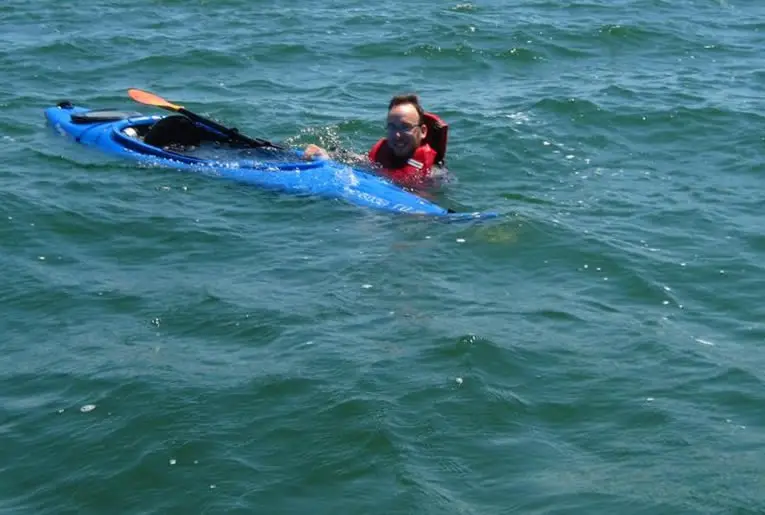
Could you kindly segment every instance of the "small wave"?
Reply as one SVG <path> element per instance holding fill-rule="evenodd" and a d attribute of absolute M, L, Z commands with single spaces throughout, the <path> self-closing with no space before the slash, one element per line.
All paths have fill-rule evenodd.
<path fill-rule="evenodd" d="M 137 66 L 143 66 L 147 65 L 156 66 L 165 66 L 169 63 L 173 63 L 174 66 L 182 65 L 185 67 L 192 67 L 197 70 L 200 66 L 229 67 L 241 67 L 245 65 L 243 58 L 235 54 L 207 49 L 203 50 L 194 49 L 174 54 L 156 54 L 137 59 L 134 64 Z"/>
<path fill-rule="evenodd" d="M 527 314 L 526 316 L 533 320 L 535 317 L 545 321 L 564 322 L 584 322 L 586 320 L 572 313 L 553 309 L 541 309 Z"/>
<path fill-rule="evenodd" d="M 610 97 L 617 97 L 622 99 L 626 99 L 633 100 L 639 98 L 639 93 L 633 89 L 620 85 L 608 85 L 598 91 L 599 95 Z"/>
<path fill-rule="evenodd" d="M 593 22 L 575 23 L 552 26 L 544 25 L 539 29 L 546 37 L 542 38 L 535 32 L 527 32 L 523 34 L 528 40 L 537 41 L 539 45 L 549 45 L 561 55 L 589 57 L 602 55 L 604 49 L 635 49 L 646 52 L 652 52 L 662 49 L 676 53 L 690 48 L 702 49 L 705 43 L 702 39 L 692 38 L 676 29 L 663 25 L 659 28 L 632 24 L 606 24 L 593 28 Z"/>
<path fill-rule="evenodd" d="M 531 50 L 539 54 L 546 59 L 561 58 L 580 58 L 593 57 L 597 55 L 597 51 L 595 49 L 584 47 L 575 39 L 572 40 L 570 32 L 563 30 L 546 26 L 543 31 L 532 31 L 528 29 L 518 31 L 514 34 L 513 39 L 517 46 L 527 47 Z"/>
<path fill-rule="evenodd" d="M 508 59 L 519 62 L 533 62 L 542 58 L 541 54 L 533 50 L 522 47 L 514 47 L 504 51 L 502 51 L 491 54 L 495 57 L 502 59 Z"/>
<path fill-rule="evenodd" d="M 765 127 L 765 115 L 746 109 L 737 109 L 706 105 L 697 107 L 680 105 L 657 108 L 638 105 L 626 105 L 605 100 L 613 93 L 624 98 L 638 98 L 637 92 L 627 89 L 613 86 L 598 92 L 599 101 L 589 98 L 544 98 L 534 103 L 531 110 L 563 116 L 592 121 L 592 130 L 602 127 L 641 128 L 639 138 L 647 137 L 653 140 L 657 137 L 688 138 L 696 139 L 706 130 L 718 133 L 720 127 L 742 126 L 742 135 L 751 135 L 753 127 Z M 743 128 L 746 124 L 751 128 L 744 134 Z M 692 132 L 687 129 L 693 127 Z"/>
<path fill-rule="evenodd" d="M 406 56 L 430 58 L 461 58 L 469 56 L 480 56 L 485 58 L 484 63 L 487 64 L 493 59 L 523 63 L 529 63 L 540 60 L 544 58 L 543 54 L 527 47 L 521 46 L 512 47 L 507 49 L 499 50 L 482 49 L 466 43 L 461 43 L 454 46 L 443 46 L 425 43 L 408 48 L 404 53 Z"/>
<path fill-rule="evenodd" d="M 466 3 L 461 3 L 454 6 L 450 8 L 451 11 L 458 12 L 475 12 L 479 11 L 479 7 L 474 4 L 470 2 L 464 2 Z"/>
<path fill-rule="evenodd" d="M 533 104 L 533 109 L 538 110 L 567 115 L 583 115 L 599 113 L 603 110 L 598 104 L 590 100 L 579 98 L 569 98 L 565 99 L 557 98 L 544 98 Z"/>
<path fill-rule="evenodd" d="M 475 49 L 469 45 L 464 43 L 451 47 L 438 45 L 427 43 L 423 43 L 409 48 L 403 54 L 407 56 L 422 57 L 432 57 L 436 55 L 446 57 L 461 57 L 476 53 L 480 54 L 483 52 Z"/>
<path fill-rule="evenodd" d="M 501 193 L 499 196 L 508 200 L 514 201 L 518 201 L 529 204 L 536 205 L 554 206 L 555 203 L 547 200 L 518 193 Z"/>
<path fill-rule="evenodd" d="M 28 59 L 30 56 L 37 57 L 42 57 L 50 55 L 54 55 L 58 61 L 64 61 L 75 58 L 92 58 L 90 52 L 84 46 L 73 41 L 55 41 L 55 42 L 34 46 L 26 51 Z"/>
<path fill-rule="evenodd" d="M 661 41 L 663 45 L 667 45 L 671 41 L 671 47 L 676 47 L 683 48 L 689 44 L 694 44 L 694 42 L 686 37 L 679 34 L 671 29 L 665 27 L 661 30 L 634 25 L 609 24 L 601 26 L 596 32 L 589 35 L 604 42 L 615 42 L 644 45 L 650 42 L 653 46 Z"/>

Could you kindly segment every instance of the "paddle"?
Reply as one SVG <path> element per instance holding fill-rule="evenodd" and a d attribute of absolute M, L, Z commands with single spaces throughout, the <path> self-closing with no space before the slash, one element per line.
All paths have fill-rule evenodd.
<path fill-rule="evenodd" d="M 161 108 L 179 113 L 210 128 L 223 134 L 235 141 L 246 143 L 257 148 L 266 147 L 283 150 L 287 148 L 260 138 L 250 138 L 241 134 L 235 129 L 228 128 L 208 119 L 194 113 L 181 106 L 172 103 L 159 96 L 149 92 L 138 89 L 129 89 L 128 94 L 136 102 Z"/>

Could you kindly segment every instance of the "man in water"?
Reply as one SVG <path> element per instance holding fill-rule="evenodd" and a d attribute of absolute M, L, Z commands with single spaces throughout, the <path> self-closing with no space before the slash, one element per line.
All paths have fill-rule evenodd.
<path fill-rule="evenodd" d="M 395 182 L 407 186 L 421 185 L 436 176 L 439 166 L 443 165 L 446 148 L 448 126 L 436 115 L 424 111 L 416 94 L 394 96 L 389 103 L 386 126 L 387 137 L 380 139 L 370 150 L 367 157 L 381 172 Z M 304 159 L 325 159 L 329 157 L 329 153 L 321 147 L 311 144 L 305 149 Z"/>

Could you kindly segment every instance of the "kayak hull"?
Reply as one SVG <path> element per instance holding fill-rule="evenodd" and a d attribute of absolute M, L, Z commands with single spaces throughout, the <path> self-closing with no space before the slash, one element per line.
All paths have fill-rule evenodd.
<path fill-rule="evenodd" d="M 45 109 L 45 116 L 50 125 L 58 132 L 73 139 L 78 143 L 95 148 L 105 153 L 154 166 L 167 167 L 254 185 L 262 188 L 298 194 L 340 199 L 359 206 L 390 212 L 445 217 L 452 219 L 472 219 L 496 216 L 491 213 L 451 213 L 444 208 L 398 186 L 383 177 L 332 160 L 302 161 L 300 151 L 281 152 L 280 159 L 258 158 L 226 161 L 205 159 L 178 153 L 145 144 L 142 140 L 125 132 L 129 127 L 139 131 L 157 122 L 163 116 L 138 114 L 121 119 L 102 121 L 81 121 L 90 109 L 65 103 Z"/>

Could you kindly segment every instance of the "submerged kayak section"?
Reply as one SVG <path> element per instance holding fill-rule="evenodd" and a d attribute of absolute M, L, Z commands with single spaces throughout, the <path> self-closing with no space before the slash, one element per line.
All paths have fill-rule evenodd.
<path fill-rule="evenodd" d="M 233 180 L 262 188 L 298 194 L 340 199 L 359 206 L 397 213 L 434 216 L 452 220 L 465 220 L 497 217 L 495 213 L 478 212 L 468 213 L 454 213 L 394 184 L 384 177 L 331 160 L 303 161 L 299 150 L 249 149 L 243 159 L 214 159 L 196 156 L 192 153 L 149 145 L 142 140 L 151 127 L 165 117 L 131 112 L 127 113 L 113 110 L 91 110 L 65 101 L 56 106 L 45 109 L 45 117 L 55 130 L 81 144 L 93 147 L 105 153 L 144 163 Z M 215 141 L 215 135 L 211 133 L 210 140 Z"/>

